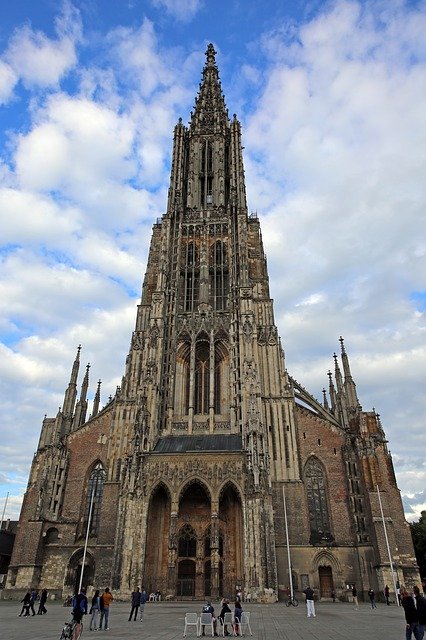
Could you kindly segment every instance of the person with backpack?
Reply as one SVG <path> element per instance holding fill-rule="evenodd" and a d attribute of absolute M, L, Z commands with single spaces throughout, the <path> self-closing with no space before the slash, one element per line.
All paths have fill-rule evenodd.
<path fill-rule="evenodd" d="M 100 611 L 100 591 L 96 590 L 93 597 L 92 597 L 90 613 L 91 613 L 90 626 L 90 630 L 97 630 L 97 626 L 98 618 Z"/>
<path fill-rule="evenodd" d="M 86 590 L 83 588 L 81 588 L 80 593 L 76 593 L 73 599 L 73 608 L 72 612 L 73 620 L 75 623 L 73 634 L 73 637 L 80 637 L 81 631 L 82 619 L 83 615 L 87 614 L 87 603 Z"/>

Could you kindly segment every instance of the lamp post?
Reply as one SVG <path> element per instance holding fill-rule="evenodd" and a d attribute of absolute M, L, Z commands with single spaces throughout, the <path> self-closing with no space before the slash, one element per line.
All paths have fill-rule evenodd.
<path fill-rule="evenodd" d="M 6 497 L 2 514 L 0 526 L 0 531 L 1 531 L 4 519 L 4 517 L 8 500 L 9 494 L 9 492 L 7 492 L 7 496 Z"/>
<path fill-rule="evenodd" d="M 92 490 L 89 511 L 87 527 L 83 556 L 82 561 L 82 565 L 80 577 L 79 586 L 78 592 L 80 593 L 82 588 L 86 556 L 91 523 L 93 507 L 95 492 L 97 484 L 98 483 L 94 482 Z"/>
<path fill-rule="evenodd" d="M 289 542 L 287 512 L 286 504 L 285 487 L 284 483 L 282 487 L 283 492 L 283 496 L 284 518 L 285 522 L 286 540 L 287 549 L 288 567 L 289 575 L 290 591 L 290 595 L 292 602 L 294 597 L 293 585 L 291 565 L 290 547 Z"/>
<path fill-rule="evenodd" d="M 393 564 L 389 544 L 385 520 L 382 505 L 379 487 L 377 484 L 377 490 L 379 503 L 381 514 L 384 531 L 385 538 L 388 554 L 394 587 L 397 604 L 398 608 L 400 606 L 398 597 L 397 593 L 397 589 Z"/>

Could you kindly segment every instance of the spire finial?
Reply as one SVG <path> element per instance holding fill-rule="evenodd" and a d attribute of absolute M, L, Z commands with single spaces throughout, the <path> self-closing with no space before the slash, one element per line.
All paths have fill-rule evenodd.
<path fill-rule="evenodd" d="M 206 51 L 206 66 L 214 66 L 216 65 L 215 56 L 217 52 L 216 52 L 212 43 L 209 43 L 209 44 Z"/>
<path fill-rule="evenodd" d="M 344 340 L 342 336 L 340 336 L 339 341 L 341 345 L 341 350 L 342 354 L 345 354 Z"/>

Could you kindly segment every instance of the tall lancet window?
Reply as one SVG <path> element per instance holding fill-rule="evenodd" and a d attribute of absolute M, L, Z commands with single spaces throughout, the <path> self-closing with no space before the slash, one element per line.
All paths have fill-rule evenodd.
<path fill-rule="evenodd" d="M 307 498 L 311 533 L 310 542 L 313 543 L 325 540 L 331 540 L 329 515 L 327 503 L 325 473 L 321 464 L 316 458 L 312 457 L 308 461 L 305 468 L 305 483 L 307 494 Z"/>
<path fill-rule="evenodd" d="M 93 536 L 97 535 L 100 519 L 100 512 L 102 500 L 103 487 L 106 477 L 106 473 L 101 463 L 99 461 L 92 471 L 89 479 L 86 496 L 86 500 L 84 518 L 84 533 L 86 533 L 89 520 L 90 510 L 91 512 L 89 535 Z"/>
<path fill-rule="evenodd" d="M 213 204 L 213 149 L 211 141 L 204 141 L 201 149 L 199 182 L 200 180 L 200 206 L 202 207 Z"/>
<path fill-rule="evenodd" d="M 210 350 L 209 341 L 197 341 L 195 353 L 195 385 L 194 408 L 194 413 L 200 415 L 205 415 L 209 413 L 210 379 Z"/>
<path fill-rule="evenodd" d="M 217 240 L 213 245 L 210 254 L 210 270 L 211 292 L 211 305 L 216 310 L 224 310 L 227 308 L 229 283 L 228 270 L 228 260 L 226 244 L 220 240 Z"/>
<path fill-rule="evenodd" d="M 183 289 L 182 293 L 183 301 L 183 310 L 187 312 L 194 310 L 199 300 L 199 257 L 197 247 L 193 241 L 189 241 L 184 244 L 183 255 L 182 276 L 183 274 Z"/>

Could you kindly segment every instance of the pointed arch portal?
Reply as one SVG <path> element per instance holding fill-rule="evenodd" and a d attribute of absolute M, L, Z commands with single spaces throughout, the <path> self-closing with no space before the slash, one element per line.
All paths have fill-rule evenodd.
<path fill-rule="evenodd" d="M 171 512 L 171 497 L 162 485 L 156 488 L 150 500 L 143 582 L 148 592 L 159 590 L 166 594 L 173 594 L 182 599 L 191 598 L 200 599 L 225 595 L 232 598 L 236 585 L 243 583 L 243 523 L 241 499 L 235 487 L 229 484 L 222 489 L 217 507 L 213 509 L 211 496 L 206 484 L 194 478 L 181 490 L 177 512 Z"/>

